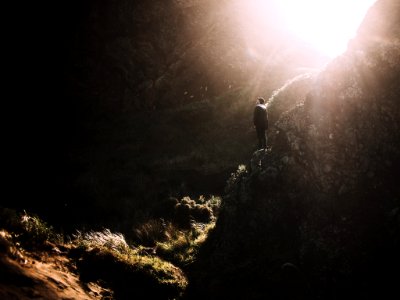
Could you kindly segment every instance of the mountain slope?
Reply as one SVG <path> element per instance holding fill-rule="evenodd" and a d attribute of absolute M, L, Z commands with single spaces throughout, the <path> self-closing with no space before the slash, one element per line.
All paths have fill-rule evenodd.
<path fill-rule="evenodd" d="M 192 283 L 190 297 L 217 299 L 228 296 L 239 299 L 342 299 L 346 297 L 375 299 L 395 291 L 396 271 L 400 266 L 398 254 L 400 249 L 400 192 L 397 180 L 400 168 L 399 128 L 400 112 L 400 36 L 398 27 L 400 7 L 398 1 L 380 0 L 369 11 L 356 38 L 351 44 L 347 52 L 330 63 L 316 78 L 303 102 L 283 113 L 275 124 L 271 140 L 272 150 L 266 153 L 256 152 L 247 170 L 243 167 L 231 178 L 223 208 L 214 233 L 211 237 L 195 270 L 196 278 Z"/>

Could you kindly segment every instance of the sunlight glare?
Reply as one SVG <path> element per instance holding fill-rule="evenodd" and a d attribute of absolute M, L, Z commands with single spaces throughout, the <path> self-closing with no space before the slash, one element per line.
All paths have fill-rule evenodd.
<path fill-rule="evenodd" d="M 349 40 L 353 38 L 368 9 L 376 0 L 248 0 L 246 2 L 253 14 L 253 18 L 262 18 L 263 14 L 265 19 L 270 13 L 271 7 L 277 9 L 276 15 L 280 18 L 283 26 L 298 38 L 302 40 L 326 55 L 334 57 L 345 51 Z"/>

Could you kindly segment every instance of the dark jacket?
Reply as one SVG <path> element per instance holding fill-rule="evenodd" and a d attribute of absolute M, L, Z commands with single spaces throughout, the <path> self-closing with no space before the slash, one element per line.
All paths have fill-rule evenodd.
<path fill-rule="evenodd" d="M 253 119 L 254 124 L 257 128 L 261 128 L 268 129 L 268 116 L 266 106 L 265 104 L 257 104 L 254 110 Z"/>

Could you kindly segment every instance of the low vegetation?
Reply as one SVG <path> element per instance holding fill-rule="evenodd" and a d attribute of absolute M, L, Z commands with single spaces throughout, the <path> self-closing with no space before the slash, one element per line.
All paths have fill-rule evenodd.
<path fill-rule="evenodd" d="M 192 224 L 192 229 L 183 231 L 179 230 L 173 231 L 173 235 L 171 235 L 167 241 L 161 242 L 157 242 L 156 249 L 156 253 L 167 260 L 170 261 L 184 269 L 195 261 L 196 258 L 201 245 L 203 244 L 207 237 L 209 233 L 215 226 L 215 222 L 210 222 L 212 223 L 206 224 L 196 223 Z"/>
<path fill-rule="evenodd" d="M 135 229 L 131 240 L 127 240 L 123 234 L 106 229 L 99 231 L 78 231 L 70 236 L 57 233 L 53 228 L 37 216 L 25 212 L 19 213 L 13 210 L 1 208 L 0 213 L 1 240 L 2 252 L 6 254 L 13 259 L 23 257 L 21 253 L 31 253 L 45 252 L 58 247 L 65 249 L 65 254 L 74 266 L 83 284 L 88 284 L 92 282 L 101 282 L 104 287 L 113 291 L 109 297 L 117 299 L 130 299 L 140 297 L 163 299 L 177 299 L 182 296 L 188 284 L 184 270 L 194 262 L 200 247 L 214 227 L 221 201 L 219 197 L 211 197 L 207 199 L 202 196 L 195 200 L 185 197 L 179 200 L 173 198 L 159 205 L 164 208 L 170 206 L 170 214 L 166 214 L 165 219 L 159 218 L 151 219 Z M 160 212 L 155 208 L 154 217 Z"/>
<path fill-rule="evenodd" d="M 113 233 L 108 230 L 98 232 L 78 233 L 73 240 L 74 247 L 70 255 L 76 259 L 81 278 L 85 282 L 101 280 L 106 282 L 113 290 L 117 299 L 128 299 L 145 296 L 151 298 L 173 299 L 181 296 L 187 285 L 187 280 L 183 272 L 172 264 L 158 257 L 152 253 L 148 253 L 143 247 L 135 247 L 129 246 L 122 234 Z"/>
<path fill-rule="evenodd" d="M 214 196 L 207 198 L 201 196 L 195 200 L 188 197 L 184 197 L 179 200 L 175 198 L 170 198 L 160 203 L 153 209 L 154 215 L 159 217 L 150 220 L 135 228 L 133 238 L 136 244 L 143 245 L 150 247 L 154 253 L 182 268 L 187 268 L 196 258 L 199 248 L 215 225 L 221 203 L 221 198 Z"/>
<path fill-rule="evenodd" d="M 0 208 L 0 229 L 4 229 L 12 233 L 12 239 L 18 243 L 22 247 L 26 249 L 40 249 L 48 243 L 63 243 L 64 239 L 63 235 L 58 234 L 54 231 L 53 227 L 49 225 L 38 216 L 33 214 L 29 214 L 25 211 L 18 213 L 14 210 L 4 208 Z"/>

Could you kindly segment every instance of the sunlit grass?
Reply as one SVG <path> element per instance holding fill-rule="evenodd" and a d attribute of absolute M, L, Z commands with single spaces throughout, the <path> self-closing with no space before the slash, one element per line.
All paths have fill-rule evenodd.
<path fill-rule="evenodd" d="M 201 246 L 206 240 L 211 231 L 215 226 L 221 204 L 221 197 L 213 196 L 208 197 L 200 196 L 198 199 L 194 200 L 189 197 L 184 197 L 180 200 L 174 198 L 162 204 L 163 211 L 166 217 L 169 215 L 168 219 L 152 219 L 138 226 L 134 231 L 135 243 L 147 246 L 148 250 L 173 263 L 180 267 L 187 267 L 197 259 L 197 255 Z"/>
<path fill-rule="evenodd" d="M 54 243 L 57 247 L 62 245 L 68 251 L 68 255 L 76 264 L 78 272 L 83 280 L 91 281 L 101 279 L 108 283 L 114 288 L 123 293 L 134 293 L 121 279 L 130 278 L 139 278 L 143 284 L 141 292 L 154 288 L 154 294 L 150 290 L 150 295 L 159 295 L 165 292 L 174 297 L 181 295 L 188 285 L 188 280 L 182 270 L 192 264 L 197 258 L 200 248 L 214 228 L 221 203 L 221 198 L 213 196 L 207 198 L 202 196 L 195 200 L 185 197 L 176 203 L 177 204 L 193 208 L 187 212 L 196 212 L 194 208 L 203 209 L 210 213 L 209 222 L 203 223 L 192 220 L 189 227 L 180 227 L 171 221 L 157 220 L 151 220 L 140 227 L 140 233 L 149 241 L 152 246 L 145 246 L 127 241 L 124 235 L 107 229 L 100 231 L 78 231 L 73 235 L 67 238 L 55 233 L 54 229 L 37 216 L 26 213 L 21 214 L 0 211 L 3 216 L 7 213 L 10 215 L 9 220 L 2 219 L 13 225 L 8 227 L 13 231 L 0 231 L 0 239 L 6 244 L 9 239 L 22 248 L 26 245 L 32 250 L 37 249 L 31 246 L 44 245 L 48 242 Z"/>
<path fill-rule="evenodd" d="M 27 235 L 26 240 L 29 240 L 37 242 L 54 241 L 60 242 L 64 239 L 60 234 L 56 234 L 52 226 L 49 225 L 37 216 L 29 214 L 25 212 L 21 217 L 21 225 L 23 230 L 22 235 Z"/>
<path fill-rule="evenodd" d="M 40 248 L 47 243 L 64 243 L 64 236 L 56 232 L 53 227 L 48 224 L 38 216 L 24 211 L 20 213 L 10 209 L 0 208 L 0 229 L 5 229 L 13 236 L 13 240 L 20 245 L 26 248 L 32 249 L 35 248 Z"/>
<path fill-rule="evenodd" d="M 158 242 L 156 248 L 156 252 L 161 256 L 167 259 L 180 266 L 184 267 L 189 265 L 195 261 L 197 257 L 198 252 L 201 246 L 206 240 L 209 234 L 215 227 L 215 222 L 212 222 L 208 224 L 193 224 L 191 230 L 176 230 L 172 236 L 170 236 L 168 240 L 164 242 Z"/>
<path fill-rule="evenodd" d="M 72 244 L 77 247 L 83 248 L 87 255 L 95 257 L 97 256 L 106 257 L 112 257 L 116 264 L 121 264 L 131 268 L 132 272 L 142 272 L 151 276 L 158 281 L 160 285 L 176 286 L 176 288 L 183 291 L 186 287 L 188 283 L 186 278 L 181 270 L 169 262 L 164 260 L 157 256 L 149 254 L 143 251 L 143 247 L 133 247 L 129 245 L 122 234 L 118 233 L 112 233 L 110 230 L 106 229 L 102 231 L 92 231 L 85 233 L 78 232 L 74 237 Z M 100 265 L 102 260 L 98 259 Z"/>
<path fill-rule="evenodd" d="M 102 231 L 92 231 L 85 233 L 81 233 L 79 230 L 74 236 L 74 242 L 80 246 L 85 247 L 89 249 L 94 248 L 102 248 L 110 250 L 120 254 L 131 254 L 131 249 L 127 243 L 124 236 L 119 233 L 113 233 L 108 229 L 106 229 Z"/>

